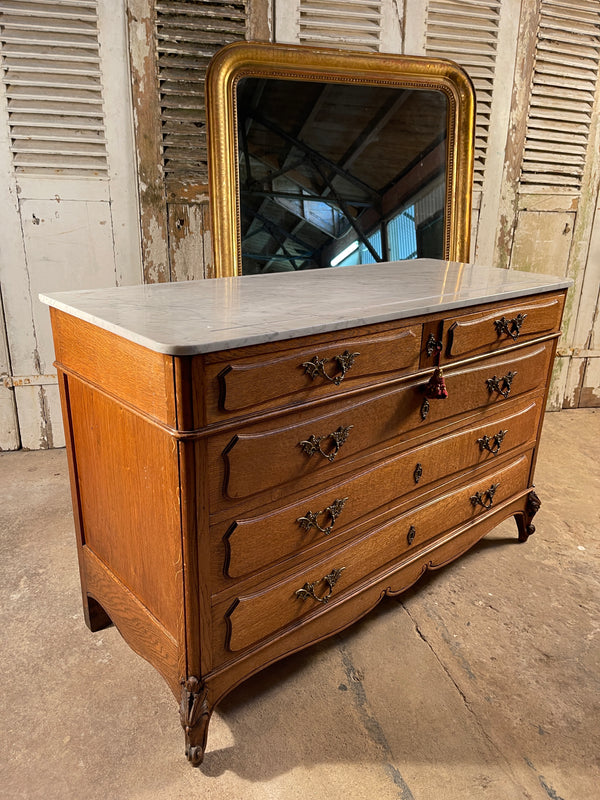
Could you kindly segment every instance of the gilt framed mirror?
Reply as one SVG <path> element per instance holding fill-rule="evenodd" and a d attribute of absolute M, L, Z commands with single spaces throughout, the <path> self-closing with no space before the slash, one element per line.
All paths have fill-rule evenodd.
<path fill-rule="evenodd" d="M 424 257 L 467 261 L 469 252 L 474 141 L 474 92 L 469 78 L 455 63 L 440 59 L 347 52 L 302 46 L 236 42 L 217 52 L 207 74 L 209 188 L 216 276 L 313 269 Z"/>

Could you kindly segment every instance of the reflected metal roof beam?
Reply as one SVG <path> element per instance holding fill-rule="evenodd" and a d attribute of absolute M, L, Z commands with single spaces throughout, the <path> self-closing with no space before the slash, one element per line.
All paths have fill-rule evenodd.
<path fill-rule="evenodd" d="M 321 202 L 339 209 L 339 203 L 335 198 L 325 197 L 315 194 L 306 194 L 278 191 L 271 191 L 250 189 L 241 191 L 241 196 L 251 196 L 271 198 L 278 198 L 308 202 Z M 372 204 L 363 200 L 358 200 L 354 198 L 343 198 L 348 205 L 359 207 L 371 207 Z"/>
<path fill-rule="evenodd" d="M 314 164 L 317 159 L 322 164 L 333 171 L 339 176 L 358 187 L 369 196 L 375 199 L 379 199 L 380 195 L 378 191 L 312 148 L 283 130 L 277 125 L 264 118 L 258 114 L 253 115 L 256 122 L 290 142 L 296 147 L 310 157 Z M 326 184 L 331 185 L 328 179 Z M 320 174 L 324 177 L 321 171 Z"/>

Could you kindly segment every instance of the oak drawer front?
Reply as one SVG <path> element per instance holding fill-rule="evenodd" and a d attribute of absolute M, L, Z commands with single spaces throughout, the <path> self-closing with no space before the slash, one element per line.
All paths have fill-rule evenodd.
<path fill-rule="evenodd" d="M 208 364 L 206 368 L 206 384 L 208 388 L 207 409 L 208 421 L 217 421 L 225 416 L 262 410 L 268 407 L 279 407 L 291 402 L 295 404 L 319 397 L 338 394 L 387 375 L 391 377 L 412 372 L 418 368 L 421 344 L 421 325 L 412 326 L 368 336 L 348 338 L 326 344 L 318 342 L 313 346 L 293 349 L 287 348 L 271 354 L 236 359 L 230 363 Z"/>
<path fill-rule="evenodd" d="M 368 524 L 382 514 L 389 516 L 407 493 L 424 490 L 429 486 L 482 464 L 492 464 L 494 460 L 519 447 L 532 442 L 537 434 L 542 398 L 520 401 L 509 413 L 496 414 L 485 421 L 400 455 L 301 501 L 267 513 L 216 524 L 210 528 L 216 572 L 234 579 L 262 570 L 276 563 L 308 550 L 325 547 L 352 534 L 361 523 Z"/>
<path fill-rule="evenodd" d="M 407 558 L 444 534 L 474 521 L 528 488 L 531 458 L 529 453 L 496 471 L 489 471 L 464 487 L 406 513 L 356 542 L 339 549 L 336 553 L 272 587 L 251 595 L 239 596 L 225 612 L 228 633 L 226 645 L 230 651 L 239 651 L 251 646 L 301 619 L 343 599 L 345 593 L 378 578 L 386 568 L 394 570 Z M 216 606 L 216 628 L 220 628 L 218 615 L 225 609 Z"/>
<path fill-rule="evenodd" d="M 442 349 L 440 355 L 440 362 L 445 363 L 454 360 L 493 352 L 533 338 L 558 332 L 563 310 L 564 294 L 538 298 L 480 312 L 443 319 Z M 433 355 L 423 363 L 433 363 Z M 424 338 L 426 348 L 429 334 Z"/>
<path fill-rule="evenodd" d="M 353 404 L 337 403 L 333 412 L 316 416 L 309 411 L 288 415 L 281 420 L 240 427 L 239 433 L 218 435 L 209 439 L 209 460 L 215 467 L 210 476 L 211 506 L 214 514 L 228 502 L 246 499 L 249 508 L 260 504 L 260 498 L 254 501 L 247 499 L 269 489 L 271 501 L 283 496 L 285 484 L 294 481 L 293 490 L 298 491 L 352 469 L 354 460 L 377 453 L 383 445 L 390 446 L 411 438 L 407 434 L 421 435 L 431 424 L 441 425 L 466 412 L 505 404 L 515 396 L 546 385 L 552 341 L 486 360 L 476 365 L 446 372 L 446 381 L 449 397 L 444 400 L 430 400 L 424 410 L 424 388 L 426 381 L 372 394 L 369 398 Z"/>

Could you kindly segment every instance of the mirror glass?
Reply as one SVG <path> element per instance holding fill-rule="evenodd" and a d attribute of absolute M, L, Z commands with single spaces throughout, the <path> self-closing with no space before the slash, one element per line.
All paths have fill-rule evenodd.
<path fill-rule="evenodd" d="M 323 268 L 424 257 L 444 258 L 447 193 L 448 97 L 440 90 L 341 82 L 260 77 L 242 77 L 236 82 L 237 140 L 241 257 L 243 274 Z"/>

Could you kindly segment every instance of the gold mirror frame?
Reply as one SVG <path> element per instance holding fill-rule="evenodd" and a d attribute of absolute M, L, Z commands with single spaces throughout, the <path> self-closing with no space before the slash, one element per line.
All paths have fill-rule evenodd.
<path fill-rule="evenodd" d="M 206 97 L 208 136 L 209 185 L 215 277 L 241 275 L 240 212 L 236 100 L 237 82 L 245 77 L 346 83 L 439 91 L 446 95 L 447 106 L 446 193 L 444 240 L 445 259 L 455 261 L 469 261 L 473 166 L 475 97 L 470 79 L 458 65 L 448 60 L 420 57 L 362 53 L 292 45 L 240 42 L 223 47 L 211 60 L 206 79 Z"/>

